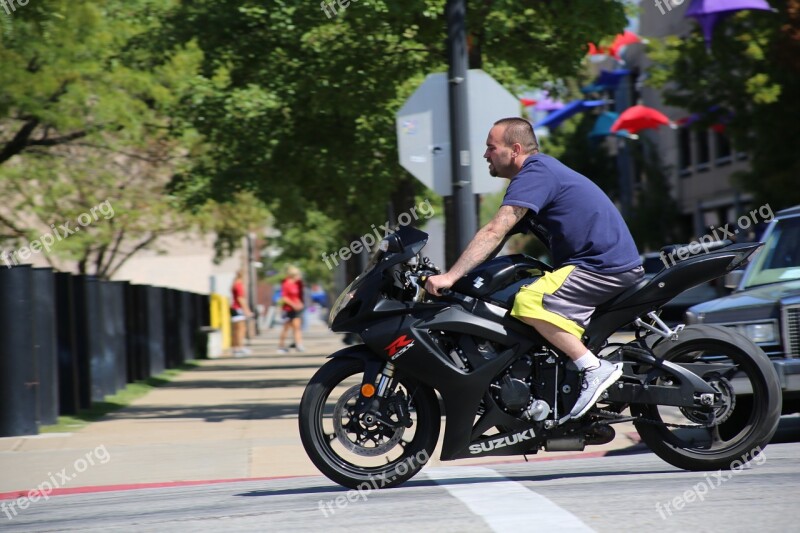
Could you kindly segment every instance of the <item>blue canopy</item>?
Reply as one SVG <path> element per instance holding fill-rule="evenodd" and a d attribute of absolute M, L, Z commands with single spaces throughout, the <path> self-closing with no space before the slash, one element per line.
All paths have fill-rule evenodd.
<path fill-rule="evenodd" d="M 567 104 L 561 109 L 553 112 L 544 119 L 535 124 L 534 128 L 546 127 L 553 129 L 557 127 L 566 120 L 578 113 L 590 108 L 601 106 L 607 104 L 606 100 L 576 100 Z"/>
<path fill-rule="evenodd" d="M 623 78 L 631 73 L 631 71 L 627 69 L 616 69 L 618 70 L 611 71 L 603 70 L 597 78 L 589 85 L 581 89 L 582 93 L 598 92 L 606 90 L 616 90 L 620 82 Z"/>
<path fill-rule="evenodd" d="M 611 135 L 620 137 L 631 138 L 630 133 L 626 130 L 621 130 L 615 133 L 611 131 L 611 127 L 616 121 L 619 116 L 619 113 L 609 111 L 600 114 L 592 130 L 589 135 L 590 139 L 595 139 Z"/>

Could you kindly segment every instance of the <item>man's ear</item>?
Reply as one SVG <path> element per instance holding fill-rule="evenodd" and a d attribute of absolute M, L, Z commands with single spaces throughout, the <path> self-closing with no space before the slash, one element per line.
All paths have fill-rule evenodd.
<path fill-rule="evenodd" d="M 512 146 L 512 156 L 516 157 L 522 154 L 523 149 L 520 143 L 514 143 Z"/>

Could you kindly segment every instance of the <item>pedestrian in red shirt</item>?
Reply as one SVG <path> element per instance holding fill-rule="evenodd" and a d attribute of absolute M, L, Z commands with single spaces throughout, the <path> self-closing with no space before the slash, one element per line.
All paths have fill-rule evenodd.
<path fill-rule="evenodd" d="M 294 348 L 299 352 L 303 352 L 301 328 L 301 314 L 304 307 L 304 302 L 303 285 L 300 271 L 297 267 L 291 266 L 287 269 L 287 278 L 282 282 L 281 289 L 281 296 L 283 303 L 282 308 L 286 318 L 284 325 L 279 338 L 279 342 L 278 353 L 288 353 L 288 349 L 284 345 L 288 331 L 292 328 L 294 342 L 290 347 Z"/>
<path fill-rule="evenodd" d="M 244 347 L 244 341 L 246 330 L 246 323 L 247 317 L 251 314 L 245 293 L 245 289 L 243 279 L 243 273 L 240 269 L 236 274 L 232 287 L 231 319 L 232 323 L 232 352 L 234 356 L 247 355 L 251 354 L 250 350 Z"/>

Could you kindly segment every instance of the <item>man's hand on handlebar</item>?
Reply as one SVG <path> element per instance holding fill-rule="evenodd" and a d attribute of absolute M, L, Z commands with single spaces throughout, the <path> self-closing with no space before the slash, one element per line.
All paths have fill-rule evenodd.
<path fill-rule="evenodd" d="M 454 283 L 447 274 L 430 276 L 425 283 L 425 290 L 430 294 L 437 296 L 441 296 L 441 291 L 445 289 L 449 289 Z"/>

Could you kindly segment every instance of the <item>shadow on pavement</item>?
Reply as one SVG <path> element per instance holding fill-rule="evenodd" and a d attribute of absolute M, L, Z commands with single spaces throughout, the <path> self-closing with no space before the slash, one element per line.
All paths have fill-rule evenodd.
<path fill-rule="evenodd" d="M 176 382 L 169 382 L 158 388 L 162 389 L 202 389 L 206 388 L 231 389 L 255 389 L 272 388 L 295 387 L 305 387 L 309 379 L 301 378 L 296 379 L 267 379 L 245 380 L 232 380 L 228 379 L 212 380 L 188 380 Z"/>
<path fill-rule="evenodd" d="M 292 419 L 297 417 L 299 406 L 297 402 L 279 404 L 251 403 L 211 407 L 206 406 L 173 408 L 169 407 L 129 407 L 123 410 L 107 415 L 106 420 L 136 420 L 159 419 L 192 419 L 203 420 L 207 422 L 222 422 L 228 420 L 261 420 L 285 418 Z"/>
<path fill-rule="evenodd" d="M 323 363 L 307 363 L 303 364 L 299 363 L 294 365 L 277 365 L 255 366 L 225 366 L 217 365 L 199 366 L 193 369 L 191 373 L 238 371 L 236 372 L 249 371 L 292 370 L 295 369 L 315 369 L 320 367 Z"/>
<path fill-rule="evenodd" d="M 675 474 L 675 469 L 669 467 L 663 470 L 616 471 L 566 472 L 562 474 L 532 475 L 528 474 L 522 475 L 517 475 L 501 472 L 500 477 L 494 478 L 472 477 L 468 476 L 437 481 L 427 479 L 411 480 L 399 486 L 403 488 L 432 487 L 447 485 L 458 485 L 479 484 L 488 486 L 492 483 L 511 481 L 523 481 L 538 482 L 565 479 L 577 479 L 591 477 L 602 477 L 650 474 Z M 327 485 L 301 488 L 266 490 L 255 490 L 234 495 L 244 497 L 263 497 L 267 496 L 346 492 L 352 490 L 345 487 Z M 387 489 L 387 494 L 391 493 Z"/>

